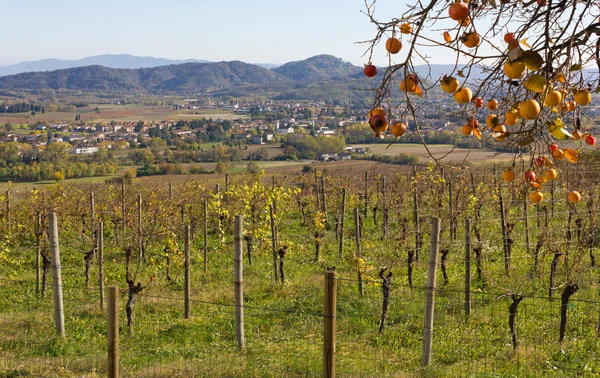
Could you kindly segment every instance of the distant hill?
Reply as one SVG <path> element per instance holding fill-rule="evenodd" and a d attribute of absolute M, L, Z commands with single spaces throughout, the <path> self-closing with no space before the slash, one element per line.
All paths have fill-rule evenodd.
<path fill-rule="evenodd" d="M 344 62 L 342 59 L 329 55 L 319 55 L 300 61 L 290 62 L 271 70 L 275 72 L 294 80 L 305 81 L 319 81 L 352 76 L 363 71 L 360 67 L 355 66 L 348 62 Z"/>
<path fill-rule="evenodd" d="M 128 54 L 114 55 L 108 54 L 88 57 L 78 60 L 71 60 L 49 59 L 27 62 L 23 62 L 12 65 L 4 66 L 0 66 L 0 76 L 12 75 L 27 72 L 39 72 L 95 65 L 99 65 L 110 68 L 127 68 L 131 69 L 156 67 L 166 65 L 196 62 L 206 62 L 208 61 L 191 59 L 183 60 L 173 60 L 161 58 L 134 56 Z"/>
<path fill-rule="evenodd" d="M 349 101 L 369 104 L 372 100 L 372 87 L 378 85 L 382 75 L 369 79 L 362 74 L 362 68 L 330 55 L 319 55 L 300 61 L 290 62 L 271 69 L 239 61 L 173 64 L 155 67 L 134 69 L 110 68 L 100 65 L 95 65 L 57 70 L 46 72 L 32 72 L 0 77 L 0 92 L 5 96 L 15 96 L 22 97 L 31 94 L 46 96 L 54 96 L 61 93 L 79 92 L 109 95 L 138 94 L 155 94 L 166 95 L 201 94 L 214 96 L 223 95 L 232 96 L 261 95 L 273 99 L 331 101 Z M 434 82 L 444 75 L 452 72 L 452 65 L 433 65 L 415 67 L 418 77 L 428 82 Z M 476 79 L 484 77 L 480 68 L 473 68 L 471 78 Z M 397 86 L 392 86 L 393 95 L 397 95 L 399 91 Z M 427 95 L 436 96 L 436 88 Z"/>
<path fill-rule="evenodd" d="M 138 69 L 114 69 L 96 65 L 45 72 L 36 72 L 0 77 L 0 88 L 14 90 L 57 90 L 93 92 L 109 92 L 114 91 L 158 93 L 170 92 L 185 93 L 213 91 L 239 86 L 275 84 L 286 82 L 287 78 L 272 71 L 262 67 L 237 61 L 231 62 L 207 63 L 190 63 Z"/>

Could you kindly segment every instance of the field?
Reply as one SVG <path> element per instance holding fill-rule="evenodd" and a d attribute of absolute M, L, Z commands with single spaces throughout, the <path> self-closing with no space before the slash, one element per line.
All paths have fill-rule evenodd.
<path fill-rule="evenodd" d="M 417 185 L 411 183 L 409 168 L 366 161 L 312 164 L 324 177 L 325 185 L 312 174 L 301 175 L 299 167 L 274 167 L 264 177 L 244 174 L 202 175 L 141 178 L 122 189 L 93 179 L 40 186 L 45 192 L 30 192 L 11 198 L 10 219 L 5 209 L 0 255 L 0 377 L 40 376 L 93 377 L 106 375 L 106 307 L 99 308 L 98 259 L 89 260 L 90 283 L 86 283 L 86 255 L 92 244 L 89 193 L 94 192 L 94 224 L 104 223 L 104 286 L 120 286 L 120 375 L 130 377 L 245 376 L 320 376 L 322 368 L 323 328 L 323 274 L 328 267 L 337 267 L 337 375 L 343 377 L 432 376 L 589 376 L 600 374 L 600 358 L 596 327 L 600 304 L 597 297 L 599 277 L 596 265 L 599 203 L 597 167 L 569 168 L 570 184 L 584 189 L 584 201 L 574 206 L 567 205 L 561 185 L 545 187 L 546 198 L 539 208 L 524 201 L 522 184 L 504 183 L 496 191 L 488 167 L 475 169 L 472 183 L 469 171 L 440 171 L 419 167 Z M 49 210 L 58 215 L 66 336 L 55 337 L 50 270 L 44 296 L 37 291 L 35 214 L 41 214 L 45 230 Z M 421 369 L 421 349 L 432 216 L 442 218 L 435 312 L 432 364 Z M 244 291 L 246 346 L 241 352 L 236 349 L 232 267 L 233 215 L 244 214 Z M 285 283 L 274 283 L 269 207 L 275 204 L 278 248 L 285 246 Z M 184 272 L 183 229 L 191 226 L 191 318 L 184 319 Z M 465 218 L 472 218 L 470 315 L 465 315 Z M 381 267 L 392 268 L 389 302 L 384 330 L 378 332 L 383 307 Z M 566 304 L 564 338 L 560 343 L 561 296 L 576 283 L 579 288 Z M 502 194 L 510 251 L 507 261 L 498 205 Z M 203 199 L 207 199 L 207 258 L 204 272 Z M 125 307 L 129 298 L 134 298 L 132 329 L 128 329 Z M 343 187 L 347 192 L 343 234 L 339 232 Z M 130 261 L 129 279 L 144 289 L 128 294 L 126 261 Z M 357 251 L 354 208 L 360 215 L 360 256 Z M 514 312 L 517 347 L 513 350 L 509 314 Z M 42 255 L 47 256 L 48 238 L 39 238 Z M 368 172 L 368 204 L 365 209 L 364 174 Z M 417 192 L 418 218 L 414 218 L 413 190 Z M 140 224 L 137 206 L 138 193 L 142 203 Z M 146 258 L 138 260 L 140 240 Z M 509 307 L 522 295 L 517 311 Z M 344 236 L 340 260 L 339 237 Z"/>
<path fill-rule="evenodd" d="M 427 147 L 432 156 L 438 159 L 445 163 L 454 163 L 465 162 L 469 164 L 476 163 L 482 163 L 489 162 L 493 160 L 498 162 L 512 160 L 512 155 L 508 153 L 502 153 L 486 150 L 456 148 L 451 145 L 428 145 Z M 363 145 L 359 144 L 353 146 L 357 147 L 368 148 L 372 154 L 392 156 L 402 153 L 416 156 L 425 161 L 431 160 L 431 156 L 422 144 L 406 144 L 396 143 L 388 147 L 388 144 L 367 144 Z"/>
<path fill-rule="evenodd" d="M 227 119 L 232 120 L 242 118 L 246 118 L 247 116 L 217 109 L 200 109 L 186 111 L 176 110 L 167 106 L 154 106 L 120 105 L 93 104 L 89 106 L 80 108 L 76 108 L 71 111 L 63 112 L 55 112 L 37 113 L 34 117 L 28 113 L 10 114 L 0 113 L 0 123 L 4 123 L 9 122 L 15 125 L 24 124 L 34 124 L 39 121 L 52 122 L 70 122 L 75 120 L 76 114 L 80 114 L 82 121 L 88 122 L 109 123 L 113 120 L 117 122 L 136 122 L 141 121 L 148 122 L 175 121 L 183 119 L 214 118 Z M 99 111 L 95 111 L 97 106 Z"/>

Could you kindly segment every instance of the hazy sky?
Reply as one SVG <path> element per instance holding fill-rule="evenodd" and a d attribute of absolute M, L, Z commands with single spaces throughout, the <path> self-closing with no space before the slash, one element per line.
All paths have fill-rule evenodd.
<path fill-rule="evenodd" d="M 282 63 L 327 53 L 361 66 L 368 59 L 361 57 L 367 46 L 354 43 L 375 36 L 375 28 L 361 11 L 365 9 L 364 0 L 133 0 L 4 0 L 2 6 L 2 27 L 4 34 L 0 64 L 11 64 L 23 61 L 48 58 L 75 59 L 102 54 L 127 54 L 178 59 L 194 58 L 213 61 L 238 60 L 254 63 Z M 406 8 L 407 0 L 379 0 L 377 12 L 383 18 L 398 17 Z M 385 53 L 375 58 L 375 63 L 385 64 Z"/>

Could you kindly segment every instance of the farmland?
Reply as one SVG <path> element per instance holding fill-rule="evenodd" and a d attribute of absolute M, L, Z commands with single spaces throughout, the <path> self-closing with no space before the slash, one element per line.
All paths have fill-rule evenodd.
<path fill-rule="evenodd" d="M 98 259 L 92 258 L 89 267 L 90 283 L 86 283 L 86 253 L 93 249 L 92 226 L 103 222 L 104 287 L 119 286 L 120 350 L 121 375 L 131 377 L 224 376 L 320 376 L 322 368 L 323 326 L 323 272 L 329 267 L 337 267 L 337 374 L 350 377 L 417 376 L 570 376 L 600 373 L 596 330 L 599 305 L 597 295 L 598 214 L 597 167 L 560 166 L 562 174 L 586 194 L 580 203 L 570 206 L 565 199 L 565 180 L 544 187 L 545 199 L 538 207 L 524 200 L 529 190 L 521 183 L 494 183 L 489 165 L 467 171 L 418 166 L 414 182 L 411 169 L 365 161 L 316 164 L 317 171 L 301 175 L 299 167 L 274 167 L 266 174 L 193 175 L 141 178 L 123 186 L 96 181 L 70 181 L 42 186 L 10 198 L 10 206 L 4 206 L 0 273 L 0 376 L 38 376 L 93 377 L 106 375 L 106 306 L 99 306 Z M 44 231 L 50 211 L 58 217 L 65 310 L 65 337 L 55 336 L 52 300 L 52 278 L 49 270 L 44 295 L 36 291 L 36 250 L 38 243 L 43 256 L 48 256 L 47 232 L 36 238 L 36 214 L 40 214 Z M 421 350 L 431 224 L 432 216 L 442 219 L 431 366 L 421 370 Z M 243 352 L 236 349 L 233 284 L 233 216 L 244 215 L 244 293 L 246 343 Z M 274 281 L 269 206 L 276 207 L 277 248 L 285 248 L 285 283 Z M 189 224 L 191 233 L 190 319 L 184 319 L 184 229 Z M 471 315 L 465 315 L 465 218 L 471 219 Z M 383 266 L 393 271 L 387 319 L 380 334 L 383 281 L 378 274 Z M 125 307 L 132 290 L 126 279 L 142 284 L 142 291 L 134 293 L 132 326 L 129 331 Z M 568 300 L 563 342 L 559 342 L 562 305 L 567 287 L 579 288 Z M 498 207 L 502 198 L 510 250 L 507 259 Z M 356 248 L 355 209 L 359 215 L 360 254 Z M 343 233 L 341 229 L 343 188 L 347 190 Z M 508 320 L 514 312 L 515 350 Z M 206 261 L 204 256 L 204 223 L 207 228 Z M 94 192 L 94 218 L 89 203 Z M 517 310 L 508 307 L 521 297 Z"/>
<path fill-rule="evenodd" d="M 148 106 L 132 104 L 121 105 L 93 104 L 79 108 L 74 108 L 68 111 L 60 111 L 40 113 L 33 116 L 28 113 L 10 114 L 0 113 L 0 123 L 4 124 L 8 122 L 16 125 L 25 124 L 34 124 L 38 122 L 72 122 L 77 114 L 81 114 L 81 121 L 92 123 L 129 122 L 136 122 L 141 121 L 146 122 L 177 121 L 183 119 L 216 118 L 231 120 L 248 118 L 246 116 L 223 110 L 217 109 L 204 109 L 184 111 L 180 110 L 175 110 L 169 106 Z"/>

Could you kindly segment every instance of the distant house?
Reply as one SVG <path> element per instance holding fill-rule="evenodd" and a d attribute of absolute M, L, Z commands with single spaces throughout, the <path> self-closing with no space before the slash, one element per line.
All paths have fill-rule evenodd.
<path fill-rule="evenodd" d="M 78 147 L 73 150 L 74 155 L 75 154 L 93 154 L 99 151 L 99 148 L 97 147 Z"/>
<path fill-rule="evenodd" d="M 336 161 L 340 158 L 339 157 L 337 153 L 323 153 L 318 155 L 318 160 L 325 161 Z"/>
<path fill-rule="evenodd" d="M 257 145 L 265 144 L 265 142 L 263 140 L 262 135 L 255 135 L 250 138 L 250 143 L 253 144 L 259 144 Z"/>
<path fill-rule="evenodd" d="M 316 134 L 319 135 L 335 135 L 335 131 L 330 129 L 326 127 L 320 127 L 320 128 L 316 130 Z"/>
<path fill-rule="evenodd" d="M 351 154 L 349 153 L 343 152 L 345 153 L 342 153 L 338 154 L 339 159 L 342 160 L 351 160 Z"/>
<path fill-rule="evenodd" d="M 290 134 L 294 133 L 294 129 L 293 127 L 289 127 L 285 128 L 285 127 L 283 128 L 279 128 L 275 130 L 276 133 L 281 134 Z"/>

